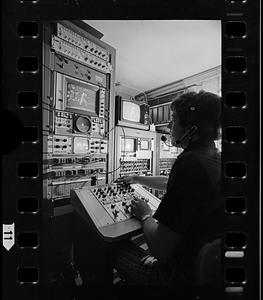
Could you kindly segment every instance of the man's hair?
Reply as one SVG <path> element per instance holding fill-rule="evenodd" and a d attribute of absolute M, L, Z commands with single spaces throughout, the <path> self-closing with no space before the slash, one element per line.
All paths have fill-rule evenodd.
<path fill-rule="evenodd" d="M 195 125 L 198 127 L 197 133 L 203 138 L 209 140 L 214 140 L 218 139 L 219 129 L 221 126 L 221 97 L 215 94 L 202 90 L 199 92 L 188 92 L 183 94 L 174 100 L 171 105 L 171 110 L 175 110 L 179 120 L 180 125 L 185 129 L 187 129 Z"/>

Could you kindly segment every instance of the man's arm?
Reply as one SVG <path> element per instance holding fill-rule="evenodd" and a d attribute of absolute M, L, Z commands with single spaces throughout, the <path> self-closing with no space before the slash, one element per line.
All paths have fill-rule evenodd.
<path fill-rule="evenodd" d="M 169 228 L 161 223 L 157 223 L 153 217 L 148 217 L 143 223 L 143 230 L 146 240 L 151 252 L 159 261 L 166 262 L 171 258 L 176 248 L 181 237 L 180 234 L 173 231 Z"/>
<path fill-rule="evenodd" d="M 140 176 L 136 175 L 134 176 L 130 176 L 119 178 L 115 181 L 118 183 L 119 182 L 125 182 L 131 184 L 140 184 L 148 187 L 151 188 L 159 190 L 166 190 L 167 183 L 168 181 L 168 177 L 164 176 Z"/>
<path fill-rule="evenodd" d="M 168 177 L 164 176 L 138 176 L 137 183 L 138 183 L 142 185 L 149 186 L 147 187 L 152 188 L 160 190 L 166 190 L 167 183 L 168 181 Z"/>
<path fill-rule="evenodd" d="M 140 199 L 133 199 L 131 202 L 131 213 L 140 220 L 141 220 L 144 234 L 147 243 L 150 249 L 150 252 L 160 261 L 166 262 L 170 259 L 174 252 L 176 248 L 181 237 L 181 235 L 169 228 L 165 225 L 161 223 L 157 223 L 156 219 L 152 218 L 152 211 L 149 205 L 144 200 Z"/>

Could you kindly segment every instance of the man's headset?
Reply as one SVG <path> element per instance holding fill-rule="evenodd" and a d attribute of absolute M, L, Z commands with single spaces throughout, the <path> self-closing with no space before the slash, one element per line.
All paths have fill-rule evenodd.
<path fill-rule="evenodd" d="M 191 138 L 194 133 L 198 130 L 198 127 L 195 125 L 194 125 L 189 129 L 188 129 L 180 139 L 176 140 L 176 144 L 180 144 L 187 138 Z M 161 139 L 167 146 L 172 147 L 173 147 L 173 146 L 166 143 L 167 138 L 166 137 L 164 134 L 161 138 Z"/>
<path fill-rule="evenodd" d="M 180 139 L 176 140 L 176 144 L 178 145 L 183 143 L 182 142 L 188 138 L 191 138 L 193 135 L 198 129 L 199 128 L 195 125 L 193 125 L 186 131 Z M 188 120 L 190 124 L 193 123 L 194 123 L 194 114 L 192 113 L 196 112 L 196 107 L 197 106 L 193 105 L 193 102 L 192 102 L 187 109 L 188 111 Z M 161 139 L 167 146 L 172 147 L 172 145 L 167 144 L 166 141 L 167 140 L 166 136 L 163 135 L 161 138 Z"/>

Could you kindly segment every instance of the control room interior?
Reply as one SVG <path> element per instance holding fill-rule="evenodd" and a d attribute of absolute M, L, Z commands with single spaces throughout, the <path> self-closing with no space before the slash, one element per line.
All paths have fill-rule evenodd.
<path fill-rule="evenodd" d="M 147 249 L 140 222 L 130 214 L 130 200 L 135 195 L 147 200 L 154 212 L 157 208 L 165 192 L 137 185 L 118 185 L 115 181 L 120 177 L 133 175 L 150 176 L 169 176 L 173 164 L 182 149 L 171 145 L 170 132 L 167 126 L 171 118 L 170 104 L 185 92 L 205 90 L 221 96 L 221 22 L 214 20 L 95 20 L 69 21 L 45 22 L 43 49 L 43 81 L 43 102 L 49 105 L 43 105 L 43 199 L 42 208 L 45 212 L 43 226 L 45 272 L 44 279 L 51 286 L 99 284 L 110 281 L 116 286 L 122 282 L 116 269 L 102 270 L 108 259 L 108 245 L 127 239 L 131 239 L 142 248 Z M 214 142 L 221 152 L 221 139 Z M 93 261 L 100 261 L 98 267 Z"/>

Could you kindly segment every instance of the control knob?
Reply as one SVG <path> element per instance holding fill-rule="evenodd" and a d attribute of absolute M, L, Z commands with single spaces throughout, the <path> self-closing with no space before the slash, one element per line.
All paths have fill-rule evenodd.
<path fill-rule="evenodd" d="M 126 206 L 124 209 L 126 213 L 130 213 L 130 206 Z"/>
<path fill-rule="evenodd" d="M 123 202 L 122 204 L 124 207 L 124 211 L 127 213 L 131 212 L 130 211 L 130 206 L 127 202 Z"/>
<path fill-rule="evenodd" d="M 115 218 L 118 216 L 119 211 L 120 210 L 116 208 L 113 210 L 113 214 Z"/>

